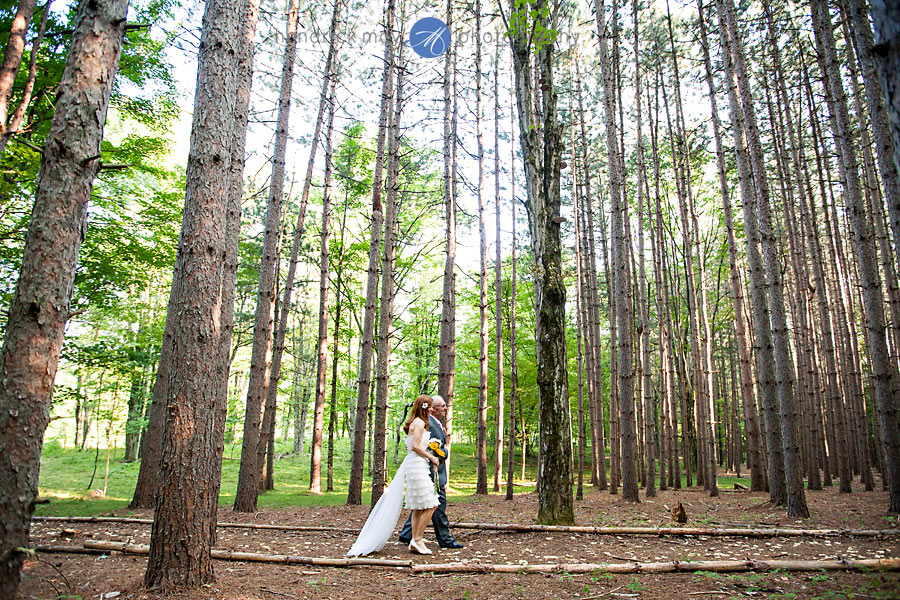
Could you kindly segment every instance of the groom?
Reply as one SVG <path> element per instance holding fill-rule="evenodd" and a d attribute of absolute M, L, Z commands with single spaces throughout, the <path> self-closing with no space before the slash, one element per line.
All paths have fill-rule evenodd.
<path fill-rule="evenodd" d="M 450 532 L 448 519 L 446 513 L 447 500 L 446 495 L 446 487 L 448 480 L 445 462 L 447 458 L 442 458 L 437 469 L 437 474 L 439 485 L 439 504 L 432 516 L 432 524 L 438 544 L 442 548 L 460 549 L 464 546 L 454 540 Z M 447 407 L 443 398 L 436 394 L 432 399 L 432 405 L 429 411 L 429 429 L 431 438 L 439 441 L 443 450 L 447 453 L 446 444 L 446 434 L 441 423 L 445 416 Z M 409 518 L 398 536 L 401 543 L 408 544 L 411 539 L 411 522 Z M 430 473 L 433 480 L 435 475 L 433 466 Z"/>

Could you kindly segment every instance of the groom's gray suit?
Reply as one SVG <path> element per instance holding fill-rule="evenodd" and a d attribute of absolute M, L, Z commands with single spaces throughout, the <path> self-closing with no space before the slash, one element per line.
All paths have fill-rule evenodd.
<path fill-rule="evenodd" d="M 448 480 L 445 458 L 441 459 L 437 468 L 437 473 L 439 488 L 439 504 L 432 516 L 432 524 L 439 547 L 454 546 L 455 542 L 450 532 L 449 523 L 446 513 L 447 502 L 446 497 L 446 487 Z M 433 416 L 429 414 L 429 428 L 431 439 L 439 441 L 442 449 L 447 455 L 446 441 L 446 434 L 439 420 Z M 411 514 L 399 535 L 400 542 L 407 543 L 411 540 Z M 433 481 L 435 476 L 435 469 L 432 464 L 430 472 Z"/>

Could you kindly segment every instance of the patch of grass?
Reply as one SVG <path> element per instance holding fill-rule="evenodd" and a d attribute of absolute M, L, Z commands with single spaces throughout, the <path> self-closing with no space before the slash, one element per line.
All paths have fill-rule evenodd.
<path fill-rule="evenodd" d="M 39 486 L 39 496 L 51 499 L 49 504 L 38 505 L 34 514 L 48 516 L 85 516 L 98 515 L 125 508 L 131 500 L 140 467 L 140 462 L 123 463 L 124 449 L 112 448 L 106 495 L 100 498 L 91 498 L 91 489 L 103 489 L 106 453 L 101 447 L 93 485 L 88 489 L 96 454 L 95 449 L 78 450 L 70 447 L 64 447 L 49 439 L 43 448 Z M 291 455 L 292 441 L 276 441 L 275 489 L 259 495 L 259 507 L 267 508 L 341 505 L 345 503 L 349 481 L 350 459 L 350 439 L 336 439 L 333 467 L 333 491 L 323 491 L 320 495 L 308 492 L 309 472 L 308 443 L 302 456 Z M 457 443 L 453 445 L 449 499 L 456 504 L 472 501 L 476 483 L 475 445 Z M 219 505 L 226 508 L 233 505 L 240 464 L 240 440 L 236 439 L 225 447 Z M 394 462 L 394 440 L 390 440 L 388 451 L 388 473 L 391 478 L 406 452 L 401 444 L 397 454 L 398 462 Z M 363 492 L 363 503 L 368 505 L 371 495 L 367 472 Z M 535 475 L 535 464 L 526 465 L 526 478 L 533 482 Z M 514 494 L 534 492 L 534 486 L 516 486 Z M 322 463 L 322 488 L 327 485 L 327 463 Z M 496 495 L 505 495 L 505 487 Z"/>

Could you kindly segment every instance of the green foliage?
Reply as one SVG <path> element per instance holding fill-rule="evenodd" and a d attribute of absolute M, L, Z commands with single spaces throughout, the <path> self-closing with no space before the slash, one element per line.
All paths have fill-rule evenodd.
<path fill-rule="evenodd" d="M 551 15 L 551 4 L 545 1 L 521 0 L 513 0 L 509 15 L 509 27 L 506 35 L 523 40 L 528 40 L 532 51 L 537 54 L 546 46 L 553 43 L 558 35 L 558 30 L 548 25 Z"/>
<path fill-rule="evenodd" d="M 128 463 L 122 462 L 123 452 L 122 448 L 113 448 L 108 487 L 106 498 L 91 498 L 87 487 L 93 467 L 94 453 L 78 451 L 52 440 L 44 445 L 41 463 L 39 495 L 51 499 L 49 504 L 37 505 L 35 514 L 55 516 L 70 515 L 84 516 L 100 514 L 125 507 L 131 500 L 139 468 L 139 462 Z M 334 468 L 335 491 L 312 494 L 308 493 L 309 471 L 309 457 L 307 453 L 301 456 L 291 455 L 289 443 L 276 440 L 275 489 L 259 496 L 260 507 L 274 508 L 290 506 L 337 506 L 345 503 L 347 486 L 349 481 L 350 441 L 346 436 L 336 440 Z M 476 483 L 474 447 L 463 444 L 454 444 L 449 497 L 455 502 L 462 503 L 468 501 Z M 219 505 L 228 508 L 233 505 L 239 468 L 240 438 L 225 446 Z M 399 465 L 393 461 L 393 440 L 389 440 L 388 473 L 391 478 Z M 363 503 L 369 503 L 370 488 L 363 489 Z M 534 478 L 535 463 L 528 462 L 529 478 Z M 526 493 L 534 489 L 527 487 L 516 487 L 516 493 Z"/>

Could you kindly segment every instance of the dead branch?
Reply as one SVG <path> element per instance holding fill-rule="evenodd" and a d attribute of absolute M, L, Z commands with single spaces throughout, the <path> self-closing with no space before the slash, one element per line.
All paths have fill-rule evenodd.
<path fill-rule="evenodd" d="M 476 529 L 519 532 L 566 533 L 575 533 L 605 535 L 701 536 L 734 537 L 816 537 L 843 536 L 876 537 L 900 536 L 900 529 L 867 530 L 863 529 L 811 529 L 777 528 L 707 528 L 685 527 L 622 527 L 560 526 L 529 524 L 461 523 L 451 523 L 451 527 L 457 529 Z"/>
<path fill-rule="evenodd" d="M 452 528 L 514 532 L 519 533 L 573 533 L 603 535 L 640 535 L 689 537 L 693 536 L 766 538 L 771 537 L 837 537 L 841 536 L 882 538 L 900 536 L 900 529 L 811 529 L 789 528 L 708 528 L 686 527 L 626 527 L 558 526 L 530 524 L 478 523 L 459 522 L 450 524 Z M 216 526 L 224 528 L 240 528 L 266 530 L 358 533 L 360 528 L 317 526 L 281 525 L 261 523 L 243 523 L 221 522 Z M 91 523 L 117 523 L 152 524 L 152 519 L 124 517 L 79 517 L 46 516 L 33 517 L 33 521 L 49 521 Z"/>
<path fill-rule="evenodd" d="M 494 564 L 472 563 L 418 564 L 412 566 L 413 572 L 452 573 L 464 572 L 477 573 L 565 573 L 571 574 L 600 572 L 621 574 L 694 572 L 698 571 L 729 572 L 770 571 L 775 570 L 794 571 L 843 570 L 872 570 L 895 571 L 900 570 L 900 558 L 849 560 L 851 559 L 803 561 L 799 560 L 744 560 L 722 561 L 672 561 L 643 563 L 635 562 L 631 563 L 543 564 Z"/>
<path fill-rule="evenodd" d="M 718 572 L 813 571 L 844 571 L 859 570 L 900 571 L 900 558 L 816 560 L 761 560 L 683 561 L 603 563 L 511 564 L 462 563 L 415 564 L 410 560 L 381 559 L 360 557 L 348 558 L 330 558 L 228 551 L 224 550 L 212 550 L 211 557 L 218 560 L 290 564 L 301 564 L 334 567 L 368 566 L 377 567 L 410 567 L 413 573 L 561 573 L 578 574 L 599 572 L 620 574 L 693 572 L 702 571 Z M 116 551 L 128 554 L 149 555 L 149 545 L 97 540 L 85 540 L 83 548 L 68 546 L 39 546 L 36 551 L 51 553 L 96 553 Z"/>

